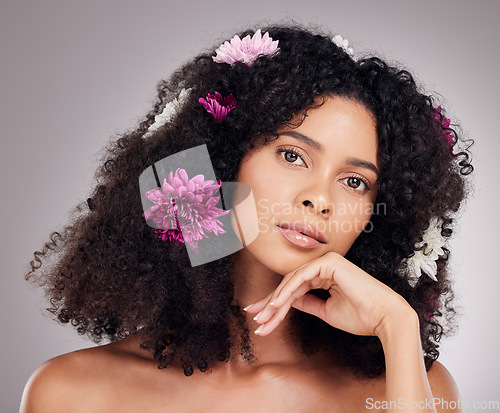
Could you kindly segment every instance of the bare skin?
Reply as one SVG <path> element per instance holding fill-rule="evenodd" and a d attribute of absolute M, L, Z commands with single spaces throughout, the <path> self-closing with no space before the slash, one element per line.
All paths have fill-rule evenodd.
<path fill-rule="evenodd" d="M 35 372 L 26 386 L 21 408 L 21 412 L 152 412 L 187 411 L 248 412 L 264 411 L 283 412 L 357 412 L 366 410 L 366 400 L 382 401 L 388 393 L 398 396 L 409 388 L 417 389 L 416 397 L 426 394 L 457 401 L 458 392 L 450 374 L 437 362 L 427 375 L 418 354 L 418 324 L 413 324 L 413 311 L 402 298 L 358 268 L 348 267 L 342 258 L 363 229 L 363 225 L 331 225 L 346 223 L 367 224 L 371 213 L 369 207 L 375 201 L 377 176 L 374 168 L 346 163 L 344 159 L 359 158 L 377 167 L 377 139 L 375 123 L 370 113 L 360 104 L 341 98 L 331 98 L 320 108 L 309 111 L 307 119 L 295 131 L 312 138 L 323 147 L 322 151 L 286 133 L 274 143 L 244 159 L 237 179 L 250 185 L 257 203 L 260 229 L 257 239 L 234 256 L 237 264 L 232 275 L 237 303 L 244 307 L 253 304 L 266 310 L 259 320 L 268 325 L 260 334 L 252 334 L 253 350 L 259 362 L 250 366 L 234 348 L 230 362 L 217 364 L 212 374 L 196 371 L 187 378 L 178 362 L 161 371 L 149 352 L 139 347 L 140 338 L 136 335 L 115 343 L 78 351 L 49 360 Z M 338 323 L 355 334 L 378 335 L 386 352 L 391 381 L 389 386 L 385 375 L 375 379 L 358 379 L 331 354 L 321 351 L 312 358 L 302 355 L 288 338 L 288 312 L 305 310 L 307 303 L 299 286 L 286 294 L 299 293 L 289 303 L 274 311 L 268 300 L 289 273 L 316 260 L 342 266 L 344 279 L 359 282 L 359 291 L 364 290 L 374 305 L 389 303 L 388 309 L 403 316 L 391 319 L 378 329 L 381 320 L 364 318 L 365 324 L 340 314 L 337 309 L 324 319 L 332 324 Z M 326 242 L 318 248 L 306 249 L 290 244 L 272 225 L 284 220 L 313 224 L 324 233 Z M 342 297 L 356 296 L 339 281 L 336 285 L 330 279 L 324 288 Z M 291 209 L 269 214 L 260 200 Z M 248 325 L 254 330 L 261 324 L 253 320 L 256 310 L 247 312 Z M 345 214 L 332 214 L 333 205 L 348 205 Z M 285 154 L 291 147 L 300 149 L 300 158 Z M 338 307 L 339 311 L 347 308 L 354 315 L 352 307 Z M 305 201 L 310 207 L 305 210 L 301 208 Z M 319 281 L 311 276 L 309 282 Z M 373 313 L 364 309 L 364 315 Z"/>
<path fill-rule="evenodd" d="M 178 362 L 160 371 L 148 351 L 139 348 L 139 336 L 131 336 L 124 340 L 101 346 L 80 350 L 59 356 L 47 361 L 35 371 L 26 385 L 21 406 L 21 413 L 52 412 L 121 412 L 187 412 L 204 411 L 253 413 L 257 411 L 292 412 L 358 412 L 366 410 L 366 399 L 382 401 L 385 397 L 385 374 L 376 379 L 359 380 L 346 368 L 340 366 L 330 359 L 329 364 L 322 363 L 320 358 L 290 365 L 281 363 L 263 365 L 256 368 L 245 368 L 242 360 L 239 371 L 232 367 L 233 359 L 228 363 L 219 363 L 214 373 L 207 374 L 196 371 L 187 378 Z M 434 396 L 454 401 L 458 395 L 453 379 L 449 373 L 439 362 L 435 362 L 428 375 Z M 370 411 L 382 411 L 377 408 Z"/>
<path fill-rule="evenodd" d="M 30 386 L 36 388 L 29 401 L 25 399 L 24 412 L 65 411 L 71 406 L 71 412 L 191 412 L 195 411 L 240 412 L 270 411 L 281 412 L 340 411 L 363 411 L 366 397 L 383 400 L 384 392 L 384 379 L 357 381 L 349 372 L 330 361 L 329 366 L 322 363 L 320 358 L 299 363 L 287 364 L 280 362 L 273 364 L 269 363 L 258 367 L 244 367 L 246 362 L 234 363 L 240 367 L 233 367 L 233 359 L 228 363 L 219 363 L 214 373 L 202 373 L 197 370 L 187 378 L 178 363 L 160 371 L 148 351 L 139 348 L 139 339 L 135 335 L 119 342 L 69 353 L 49 360 L 32 376 Z M 37 394 L 51 404 L 57 394 L 59 410 L 53 404 L 46 410 L 34 405 Z M 54 394 L 50 401 L 48 394 Z"/>

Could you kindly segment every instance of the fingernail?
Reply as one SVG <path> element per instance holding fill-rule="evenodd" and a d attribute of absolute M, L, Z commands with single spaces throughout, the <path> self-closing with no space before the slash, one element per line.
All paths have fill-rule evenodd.
<path fill-rule="evenodd" d="M 251 304 L 249 305 L 242 310 L 247 311 L 251 306 L 252 308 L 253 304 Z"/>
<path fill-rule="evenodd" d="M 253 320 L 257 320 L 258 318 L 262 313 L 262 311 L 258 313 L 253 319 Z"/>
<path fill-rule="evenodd" d="M 271 306 L 274 305 L 277 300 L 277 298 L 275 298 L 270 304 Z"/>
<path fill-rule="evenodd" d="M 255 332 L 255 334 L 259 334 L 262 330 L 265 324 L 265 323 L 261 325 L 260 325 L 257 330 L 255 330 L 254 334 Z"/>

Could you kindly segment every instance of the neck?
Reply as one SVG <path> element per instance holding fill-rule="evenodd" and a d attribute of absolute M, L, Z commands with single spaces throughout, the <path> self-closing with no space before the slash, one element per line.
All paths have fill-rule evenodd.
<path fill-rule="evenodd" d="M 250 331 L 249 338 L 251 340 L 252 350 L 257 359 L 255 363 L 250 363 L 240 354 L 239 339 L 235 340 L 235 347 L 231 349 L 231 357 L 229 362 L 218 363 L 216 369 L 219 373 L 216 377 L 225 377 L 229 382 L 243 377 L 259 377 L 269 375 L 273 377 L 284 372 L 303 371 L 310 369 L 323 369 L 336 366 L 338 362 L 331 352 L 320 351 L 311 357 L 305 356 L 297 345 L 292 342 L 290 328 L 290 313 L 298 310 L 291 308 L 282 322 L 271 334 L 262 337 L 253 333 L 260 325 L 253 320 L 254 314 L 246 314 L 246 320 Z M 249 255 L 244 254 L 244 249 L 233 255 L 233 261 L 231 279 L 234 286 L 234 302 L 242 308 L 261 300 L 272 293 L 278 286 L 282 280 L 283 276 L 268 269 Z M 122 342 L 131 344 L 132 348 L 137 350 L 139 342 L 139 333 Z M 176 361 L 177 368 L 182 364 Z M 141 354 L 147 351 L 142 349 Z M 237 334 L 233 329 L 233 334 Z"/>
<path fill-rule="evenodd" d="M 233 262 L 233 271 L 231 276 L 234 287 L 234 297 L 237 304 L 243 308 L 260 300 L 273 293 L 283 279 L 283 275 L 273 272 L 257 261 L 243 249 L 234 255 Z M 291 341 L 289 320 L 291 312 L 299 310 L 291 308 L 285 318 L 271 334 L 261 337 L 254 333 L 260 324 L 253 320 L 254 314 L 246 314 L 253 351 L 258 360 L 258 367 L 277 365 L 283 366 L 288 365 L 293 366 L 312 362 L 314 358 L 309 358 L 301 353 L 300 349 Z M 252 368 L 243 358 L 237 349 L 231 353 L 237 355 L 230 365 L 236 369 Z"/>

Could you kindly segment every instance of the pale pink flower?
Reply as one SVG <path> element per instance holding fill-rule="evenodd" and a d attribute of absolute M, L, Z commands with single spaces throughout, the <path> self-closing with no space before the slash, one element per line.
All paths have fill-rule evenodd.
<path fill-rule="evenodd" d="M 199 98 L 199 102 L 204 106 L 208 113 L 212 114 L 214 118 L 218 121 L 224 121 L 230 111 L 236 107 L 236 100 L 232 94 L 223 98 L 219 92 L 215 92 L 214 96 L 213 94 L 208 94 L 206 98 Z"/>
<path fill-rule="evenodd" d="M 215 62 L 220 63 L 227 63 L 232 65 L 236 62 L 241 62 L 249 66 L 253 64 L 259 55 L 267 55 L 272 56 L 279 50 L 278 45 L 279 40 L 274 42 L 267 31 L 262 37 L 260 28 L 251 38 L 249 34 L 241 40 L 237 34 L 231 39 L 230 43 L 226 41 L 216 50 L 216 56 L 212 57 Z"/>
<path fill-rule="evenodd" d="M 228 214 L 230 212 L 216 207 L 220 197 L 214 195 L 221 186 L 212 180 L 204 181 L 204 176 L 200 174 L 190 179 L 184 169 L 178 168 L 174 175 L 171 171 L 167 181 L 166 177 L 161 188 L 156 188 L 146 192 L 145 196 L 156 204 L 144 212 L 143 216 L 154 224 L 156 228 L 155 232 L 161 240 L 182 243 L 187 243 L 194 249 L 198 249 L 198 241 L 204 238 L 210 238 L 206 233 L 212 232 L 216 235 L 224 233 L 221 222 L 215 218 Z"/>

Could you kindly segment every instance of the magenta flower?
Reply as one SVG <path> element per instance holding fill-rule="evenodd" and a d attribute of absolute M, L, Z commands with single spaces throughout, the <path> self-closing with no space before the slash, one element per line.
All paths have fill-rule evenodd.
<path fill-rule="evenodd" d="M 212 232 L 216 235 L 224 233 L 221 222 L 215 218 L 228 214 L 230 212 L 216 207 L 220 197 L 214 195 L 221 186 L 211 180 L 204 181 L 204 175 L 197 175 L 190 180 L 185 170 L 178 167 L 174 175 L 171 171 L 168 180 L 164 178 L 163 186 L 146 192 L 145 196 L 156 204 L 144 212 L 143 216 L 154 224 L 157 237 L 163 240 L 178 243 L 187 243 L 194 249 L 198 249 L 198 241 L 204 238 L 210 238 L 205 234 Z"/>
<path fill-rule="evenodd" d="M 442 109 L 439 105 L 434 114 L 434 119 L 438 121 L 438 122 L 441 121 L 443 136 L 446 138 L 450 148 L 453 146 L 454 136 L 450 130 L 446 128 L 450 127 L 451 120 L 442 115 Z M 457 157 L 455 156 L 452 158 L 454 159 Z"/>
<path fill-rule="evenodd" d="M 219 92 L 215 92 L 214 96 L 213 94 L 208 94 L 206 98 L 199 98 L 199 102 L 204 106 L 208 113 L 212 114 L 214 118 L 218 121 L 224 121 L 231 110 L 236 107 L 236 100 L 232 94 L 223 98 Z"/>
<path fill-rule="evenodd" d="M 272 56 L 279 50 L 278 45 L 278 41 L 273 41 L 268 32 L 265 33 L 262 37 L 260 28 L 251 38 L 249 34 L 241 40 L 237 35 L 232 38 L 230 42 L 224 42 L 216 51 L 216 56 L 212 57 L 215 62 L 220 63 L 227 63 L 231 65 L 238 61 L 250 66 L 253 64 L 259 55 L 267 55 Z"/>

